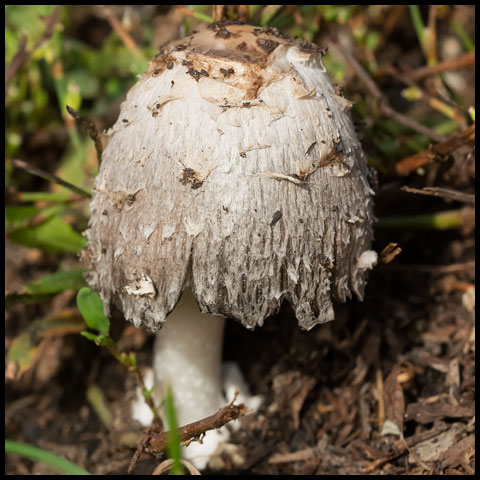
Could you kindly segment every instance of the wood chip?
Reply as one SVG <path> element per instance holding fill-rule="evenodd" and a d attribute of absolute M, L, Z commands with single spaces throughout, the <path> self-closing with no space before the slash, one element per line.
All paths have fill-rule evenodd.
<path fill-rule="evenodd" d="M 381 434 L 385 434 L 385 427 L 389 426 L 390 422 L 397 427 L 398 432 L 395 432 L 390 428 L 387 432 L 392 433 L 393 432 L 398 435 L 402 435 L 405 409 L 405 401 L 402 387 L 399 381 L 399 377 L 401 373 L 401 365 L 397 364 L 393 368 L 391 372 L 386 379 L 384 385 L 385 424 Z"/>
<path fill-rule="evenodd" d="M 419 423 L 424 424 L 432 423 L 436 420 L 441 420 L 445 418 L 467 418 L 475 416 L 475 410 L 473 406 L 452 405 L 447 403 L 424 404 L 419 402 L 411 403 L 407 406 L 405 420 L 414 420 Z"/>

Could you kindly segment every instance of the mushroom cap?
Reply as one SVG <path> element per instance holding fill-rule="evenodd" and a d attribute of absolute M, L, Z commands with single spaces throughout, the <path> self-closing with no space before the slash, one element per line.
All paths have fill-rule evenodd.
<path fill-rule="evenodd" d="M 118 306 L 130 322 L 158 331 L 186 287 L 191 289 L 202 312 L 236 319 L 251 329 L 279 310 L 283 299 L 292 304 L 300 327 L 307 329 L 334 318 L 332 301 L 343 302 L 354 293 L 362 299 L 368 270 L 374 262 L 358 261 L 370 248 L 373 236 L 373 193 L 368 180 L 368 167 L 349 114 L 350 102 L 338 95 L 321 62 L 323 49 L 272 29 L 219 21 L 202 31 L 165 45 L 150 63 L 147 71 L 129 91 L 116 124 L 107 132 L 108 139 L 93 194 L 85 260 L 89 268 L 87 280 L 100 294 L 108 314 L 111 302 Z"/>

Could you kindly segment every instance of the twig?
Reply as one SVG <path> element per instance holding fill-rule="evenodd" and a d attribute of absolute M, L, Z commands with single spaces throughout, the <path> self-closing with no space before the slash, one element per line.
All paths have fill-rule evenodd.
<path fill-rule="evenodd" d="M 443 135 L 438 134 L 433 130 L 406 116 L 398 112 L 389 106 L 385 103 L 380 103 L 380 109 L 383 114 L 394 119 L 398 122 L 404 125 L 421 134 L 429 137 L 438 142 L 443 142 L 448 138 Z"/>
<path fill-rule="evenodd" d="M 470 204 L 475 204 L 475 194 L 470 194 L 464 193 L 459 191 L 450 189 L 438 187 L 424 187 L 423 189 L 419 189 L 406 186 L 403 186 L 400 190 L 410 193 L 426 195 L 440 197 L 446 200 L 453 201 L 457 201 Z"/>
<path fill-rule="evenodd" d="M 34 45 L 29 51 L 25 50 L 27 39 L 25 35 L 21 37 L 18 50 L 10 63 L 5 70 L 5 90 L 17 71 L 26 64 L 33 53 L 37 49 L 52 36 L 55 24 L 57 22 L 60 10 L 60 5 L 56 5 L 51 16 L 45 21 L 45 31 L 43 35 Z"/>
<path fill-rule="evenodd" d="M 27 171 L 31 174 L 60 185 L 81 195 L 87 198 L 91 198 L 91 194 L 88 192 L 66 181 L 65 181 L 53 174 L 44 170 L 34 166 L 25 161 L 18 159 L 11 159 L 10 161 L 14 167 Z"/>
<path fill-rule="evenodd" d="M 152 475 L 160 475 L 168 471 L 172 467 L 173 463 L 172 459 L 165 460 L 156 467 L 152 473 Z M 189 462 L 185 460 L 181 459 L 180 461 L 186 468 L 191 475 L 201 475 L 198 469 Z"/>
<path fill-rule="evenodd" d="M 407 265 L 391 264 L 384 268 L 386 268 L 397 271 L 403 271 L 411 273 L 416 272 L 438 274 L 446 274 L 453 273 L 462 272 L 475 269 L 475 260 L 474 260 L 461 263 L 446 265 L 427 265 L 411 264 Z"/>
<path fill-rule="evenodd" d="M 473 125 L 468 128 L 452 137 L 444 142 L 440 144 L 432 146 L 432 150 L 439 155 L 445 156 L 451 153 L 455 150 L 464 145 L 470 141 L 475 139 L 475 125 Z"/>
<path fill-rule="evenodd" d="M 382 372 L 379 368 L 376 371 L 376 382 L 378 398 L 378 431 L 380 432 L 382 431 L 385 419 L 384 391 L 384 385 Z"/>
<path fill-rule="evenodd" d="M 428 149 L 411 156 L 405 158 L 396 163 L 395 168 L 397 174 L 402 175 L 406 175 L 420 167 L 433 162 L 438 161 L 475 138 L 475 124 L 465 130 L 445 141 L 436 145 L 433 145 Z"/>
<path fill-rule="evenodd" d="M 411 452 L 412 447 L 419 443 L 436 437 L 447 430 L 447 426 L 439 424 L 432 429 L 425 431 L 416 433 L 405 439 L 403 435 L 398 440 L 394 441 L 393 446 L 394 453 L 390 454 L 386 453 L 384 457 L 375 460 L 368 464 L 364 468 L 366 472 L 370 472 L 381 464 L 400 456 L 406 451 Z"/>
<path fill-rule="evenodd" d="M 15 55 L 10 63 L 5 70 L 5 90 L 9 83 L 19 69 L 27 62 L 31 52 L 26 52 L 25 48 L 26 46 L 27 38 L 24 34 L 20 39 L 17 53 Z"/>
<path fill-rule="evenodd" d="M 397 243 L 390 242 L 381 252 L 379 255 L 379 263 L 385 264 L 389 263 L 397 256 L 402 252 L 402 250 L 398 245 Z"/>
<path fill-rule="evenodd" d="M 87 133 L 94 142 L 98 160 L 99 164 L 101 163 L 103 148 L 102 142 L 101 140 L 102 136 L 98 131 L 94 122 L 90 117 L 86 116 L 82 116 L 75 110 L 66 104 L 66 108 L 68 112 Z"/>
<path fill-rule="evenodd" d="M 432 468 L 423 462 L 419 456 L 413 448 L 409 447 L 404 437 L 403 432 L 401 432 L 401 436 L 400 439 L 403 443 L 405 450 L 407 450 L 417 464 L 421 466 L 426 472 L 431 472 Z"/>
<path fill-rule="evenodd" d="M 162 427 L 157 424 L 153 424 L 145 430 L 139 442 L 135 453 L 130 462 L 127 473 L 129 474 L 132 473 L 141 454 L 145 449 L 146 446 L 149 442 L 153 434 L 162 432 Z"/>
<path fill-rule="evenodd" d="M 450 70 L 454 70 L 475 65 L 475 51 L 473 51 L 462 55 L 456 58 L 443 61 L 432 66 L 421 67 L 408 73 L 413 80 L 420 80 L 426 77 L 439 73 Z"/>
<path fill-rule="evenodd" d="M 112 28 L 117 34 L 120 38 L 126 47 L 130 50 L 136 55 L 142 59 L 145 59 L 143 52 L 139 49 L 134 39 L 130 35 L 123 27 L 110 6 L 108 5 L 99 5 L 102 11 L 105 15 Z"/>
<path fill-rule="evenodd" d="M 336 47 L 355 71 L 360 80 L 365 86 L 372 96 L 378 100 L 381 113 L 393 119 L 419 133 L 427 136 L 438 142 L 442 142 L 446 141 L 446 137 L 437 133 L 431 129 L 404 115 L 390 107 L 386 98 L 377 85 L 360 64 L 347 50 L 337 43 Z"/>
<path fill-rule="evenodd" d="M 302 461 L 307 461 L 312 458 L 320 456 L 324 451 L 324 445 L 317 444 L 313 447 L 306 448 L 301 450 L 289 453 L 274 453 L 268 460 L 268 464 L 287 463 Z"/>
<path fill-rule="evenodd" d="M 247 413 L 248 407 L 243 404 L 235 405 L 237 391 L 229 405 L 221 408 L 214 414 L 201 420 L 192 423 L 179 428 L 178 431 L 181 444 L 190 440 L 195 439 L 206 433 L 207 431 L 220 428 L 227 423 L 240 417 Z M 157 454 L 165 451 L 167 447 L 168 432 L 161 433 L 152 435 L 147 445 L 145 445 L 145 450 L 151 453 Z"/>

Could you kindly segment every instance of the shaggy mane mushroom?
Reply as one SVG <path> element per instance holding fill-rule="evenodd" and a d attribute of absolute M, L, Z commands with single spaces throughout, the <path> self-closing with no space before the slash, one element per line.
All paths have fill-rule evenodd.
<path fill-rule="evenodd" d="M 353 294 L 362 299 L 368 270 L 376 263 L 376 253 L 372 251 L 373 193 L 368 180 L 368 167 L 349 114 L 350 102 L 338 95 L 321 61 L 325 50 L 272 29 L 219 21 L 202 31 L 164 45 L 126 97 L 118 120 L 109 131 L 91 206 L 92 214 L 87 235 L 88 283 L 101 295 L 107 312 L 114 303 L 134 325 L 157 332 L 154 363 L 156 402 L 160 401 L 166 383 L 172 384 L 181 425 L 212 414 L 224 403 L 220 379 L 220 364 L 224 317 L 236 319 L 249 329 L 263 325 L 264 320 L 277 312 L 284 300 L 290 302 L 301 328 L 306 330 L 334 318 L 333 301 L 344 302 Z"/>

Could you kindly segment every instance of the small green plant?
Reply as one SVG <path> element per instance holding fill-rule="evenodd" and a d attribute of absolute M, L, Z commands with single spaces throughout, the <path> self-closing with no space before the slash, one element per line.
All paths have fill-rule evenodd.
<path fill-rule="evenodd" d="M 81 334 L 86 338 L 94 342 L 96 345 L 106 347 L 118 361 L 127 367 L 127 369 L 133 373 L 137 382 L 140 387 L 146 403 L 153 412 L 155 424 L 160 422 L 157 410 L 153 403 L 152 392 L 146 388 L 142 377 L 138 369 L 136 357 L 135 353 L 131 352 L 129 353 L 121 352 L 113 338 L 110 335 L 110 319 L 104 314 L 103 307 L 103 303 L 99 295 L 88 287 L 84 287 L 77 293 L 77 305 L 88 327 L 97 332 L 82 331 Z"/>
<path fill-rule="evenodd" d="M 89 328 L 96 331 L 96 333 L 85 331 L 80 332 L 84 337 L 94 342 L 99 346 L 107 347 L 114 356 L 120 362 L 133 372 L 140 387 L 146 403 L 149 405 L 154 415 L 154 423 L 160 423 L 159 415 L 153 401 L 152 395 L 153 391 L 146 388 L 137 366 L 136 355 L 132 352 L 127 354 L 119 350 L 115 342 L 111 337 L 109 333 L 110 327 L 110 319 L 104 314 L 103 307 L 103 303 L 99 295 L 86 286 L 77 293 L 77 305 L 83 317 Z M 165 417 L 169 427 L 168 442 L 168 454 L 173 463 L 171 473 L 175 475 L 183 475 L 183 470 L 180 452 L 180 440 L 178 430 L 178 424 L 174 404 L 173 392 L 169 386 L 164 399 L 164 405 Z"/>

